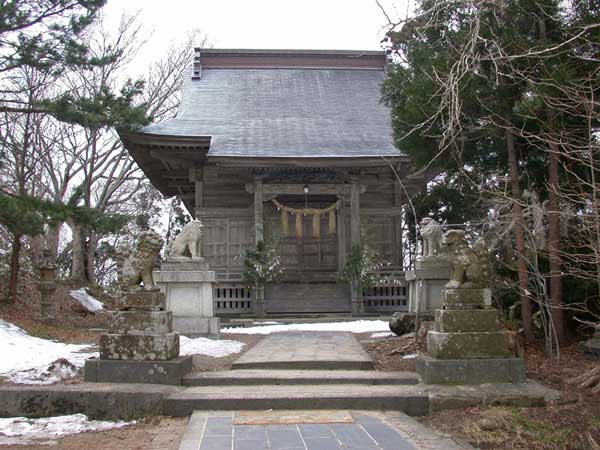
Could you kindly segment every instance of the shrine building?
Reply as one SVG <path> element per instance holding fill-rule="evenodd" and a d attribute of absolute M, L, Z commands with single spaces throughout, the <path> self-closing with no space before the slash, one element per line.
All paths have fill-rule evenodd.
<path fill-rule="evenodd" d="M 184 83 L 177 117 L 145 127 L 140 132 L 120 134 L 125 146 L 156 188 L 166 196 L 179 196 L 192 214 L 204 224 L 203 256 L 217 275 L 214 297 L 217 314 L 223 317 L 253 315 L 253 292 L 242 283 L 245 253 L 261 241 L 270 241 L 277 247 L 285 272 L 265 290 L 264 310 L 267 315 L 366 313 L 384 313 L 406 309 L 407 294 L 403 278 L 402 213 L 406 196 L 424 188 L 426 177 L 414 175 L 409 159 L 393 145 L 390 111 L 381 101 L 381 84 L 386 76 L 388 60 L 384 51 L 240 50 L 196 49 L 192 68 Z M 383 280 L 378 286 L 364 290 L 361 297 L 339 278 L 352 244 L 366 241 L 375 250 L 382 265 L 377 275 Z"/>

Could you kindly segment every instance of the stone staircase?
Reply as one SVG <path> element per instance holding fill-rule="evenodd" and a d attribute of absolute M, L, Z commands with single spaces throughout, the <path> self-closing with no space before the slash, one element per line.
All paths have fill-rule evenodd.
<path fill-rule="evenodd" d="M 322 385 L 344 385 L 348 384 L 363 385 L 381 385 L 385 386 L 400 385 L 413 385 L 418 384 L 418 379 L 414 372 L 385 372 L 369 370 L 241 370 L 209 372 L 202 372 L 188 375 L 183 378 L 183 385 L 191 387 L 222 386 L 258 386 L 262 385 L 277 386 Z"/>
<path fill-rule="evenodd" d="M 164 399 L 164 410 L 166 414 L 177 416 L 189 415 L 195 410 L 344 409 L 382 410 L 397 410 L 412 415 L 423 415 L 429 412 L 429 395 L 419 388 L 417 374 L 402 372 L 382 372 L 373 370 L 372 360 L 352 334 L 329 332 L 291 332 L 270 335 L 238 359 L 229 371 L 192 373 L 186 376 L 182 382 L 187 388 Z"/>
<path fill-rule="evenodd" d="M 248 386 L 237 386 L 227 385 L 190 387 L 185 390 L 166 397 L 163 401 L 163 414 L 174 416 L 188 416 L 195 410 L 299 410 L 322 409 L 395 410 L 414 416 L 429 414 L 429 398 L 427 393 L 418 389 L 413 385 L 394 385 L 390 386 L 366 384 L 335 384 L 331 383 L 324 384 L 282 385 L 267 384 Z"/>

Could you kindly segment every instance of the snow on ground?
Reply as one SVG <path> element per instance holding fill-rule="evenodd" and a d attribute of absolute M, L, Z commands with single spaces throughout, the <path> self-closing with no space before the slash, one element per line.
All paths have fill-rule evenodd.
<path fill-rule="evenodd" d="M 135 424 L 137 422 L 116 422 L 94 421 L 88 420 L 86 416 L 82 414 L 69 415 L 36 419 L 31 419 L 23 417 L 0 418 L 0 445 L 29 445 L 46 441 L 50 441 L 59 437 L 66 435 L 90 431 L 101 431 L 116 428 L 121 428 Z M 47 442 L 50 444 L 56 444 L 52 442 Z"/>
<path fill-rule="evenodd" d="M 14 383 L 33 384 L 49 384 L 74 375 L 78 368 L 83 366 L 85 359 L 99 355 L 89 350 L 89 345 L 81 345 L 67 344 L 35 337 L 29 335 L 19 327 L 0 319 L 0 375 L 6 377 Z"/>
<path fill-rule="evenodd" d="M 221 329 L 221 333 L 248 334 L 269 334 L 278 332 L 293 331 L 342 331 L 356 333 L 369 333 L 389 331 L 389 326 L 388 322 L 380 320 L 356 320 L 358 321 L 315 323 L 306 323 L 283 325 L 278 325 L 258 326 L 243 328 L 237 328 L 233 327 Z"/>
<path fill-rule="evenodd" d="M 180 335 L 180 355 L 187 355 L 200 354 L 215 357 L 222 357 L 241 352 L 245 344 L 239 341 L 227 340 L 216 340 L 200 337 L 192 339 Z"/>
<path fill-rule="evenodd" d="M 70 296 L 81 304 L 86 309 L 91 312 L 96 312 L 100 311 L 104 309 L 104 304 L 89 294 L 85 289 L 86 288 L 82 288 L 78 290 L 70 290 Z"/>
<path fill-rule="evenodd" d="M 371 334 L 370 338 L 383 338 L 388 337 L 395 336 L 395 333 L 391 332 L 387 331 L 389 332 L 379 332 Z"/>

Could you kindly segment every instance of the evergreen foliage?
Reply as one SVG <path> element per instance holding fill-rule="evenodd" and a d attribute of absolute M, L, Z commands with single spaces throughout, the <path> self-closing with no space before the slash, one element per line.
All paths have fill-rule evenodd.
<path fill-rule="evenodd" d="M 362 288 L 367 288 L 375 285 L 377 281 L 376 273 L 380 266 L 377 262 L 377 257 L 376 253 L 370 246 L 363 244 L 354 244 L 347 256 L 345 264 L 342 271 L 342 280 L 349 284 L 356 282 Z"/>
<path fill-rule="evenodd" d="M 271 283 L 283 272 L 279 255 L 277 254 L 277 250 L 274 243 L 259 241 L 254 250 L 247 251 L 244 262 L 245 268 L 246 269 L 243 275 L 243 280 L 247 286 L 253 288 L 255 287 L 262 288 Z"/>
<path fill-rule="evenodd" d="M 596 213 L 598 149 L 597 132 L 600 124 L 597 99 L 600 94 L 600 26 L 600 2 L 561 2 L 557 0 L 518 0 L 507 2 L 491 2 L 418 0 L 413 17 L 397 25 L 392 24 L 387 41 L 397 58 L 383 87 L 383 101 L 391 107 L 396 146 L 411 157 L 417 167 L 440 173 L 426 192 L 413 198 L 417 219 L 409 208 L 406 217 L 414 241 L 413 224 L 427 214 L 439 221 L 452 223 L 489 222 L 490 210 L 496 215 L 508 199 L 519 204 L 513 210 L 515 222 L 522 208 L 527 209 L 527 193 L 535 193 L 546 213 L 541 230 L 549 235 L 543 248 L 538 248 L 527 237 L 526 249 L 517 253 L 529 257 L 530 287 L 526 290 L 520 281 L 522 300 L 539 285 L 538 297 L 551 295 L 552 313 L 560 312 L 560 302 L 580 301 L 587 295 L 598 296 L 589 284 L 597 284 L 598 261 L 587 255 L 594 252 L 600 237 L 587 220 Z M 517 268 L 515 259 L 503 258 L 504 274 L 515 277 Z M 571 275 L 562 274 L 559 267 L 570 261 Z M 579 289 L 563 289 L 575 285 L 572 277 L 580 273 Z M 511 244 L 511 240 L 499 239 L 496 244 Z M 526 229 L 526 236 L 538 230 Z M 511 151 L 516 163 L 511 165 Z M 570 212 L 557 212 L 565 207 Z"/>
<path fill-rule="evenodd" d="M 106 214 L 94 208 L 88 208 L 78 205 L 80 198 L 80 189 L 76 191 L 66 204 L 60 203 L 25 195 L 13 196 L 0 191 L 0 224 L 4 225 L 13 235 L 20 236 L 26 235 L 33 236 L 44 233 L 44 226 L 50 226 L 65 222 L 70 219 L 76 223 L 90 228 L 104 234 L 118 231 L 128 222 L 129 216 L 119 214 Z"/>

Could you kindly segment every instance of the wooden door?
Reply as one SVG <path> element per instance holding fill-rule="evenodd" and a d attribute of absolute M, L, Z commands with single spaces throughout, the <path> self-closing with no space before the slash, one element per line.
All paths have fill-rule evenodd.
<path fill-rule="evenodd" d="M 268 236 L 278 243 L 284 274 L 283 279 L 287 281 L 298 281 L 307 282 L 325 280 L 337 280 L 338 260 L 338 244 L 337 227 L 334 233 L 329 233 L 327 215 L 321 216 L 320 237 L 313 236 L 312 216 L 302 216 L 302 236 L 298 236 L 296 232 L 296 217 L 290 214 L 288 218 L 289 222 L 289 235 L 284 234 L 281 225 L 281 213 L 273 209 L 265 212 L 268 216 Z"/>
<path fill-rule="evenodd" d="M 250 218 L 206 218 L 202 220 L 204 225 L 203 246 L 203 254 L 211 269 L 217 270 L 221 279 L 239 278 L 243 269 L 244 259 L 246 252 L 254 247 L 252 226 L 254 221 Z"/>

